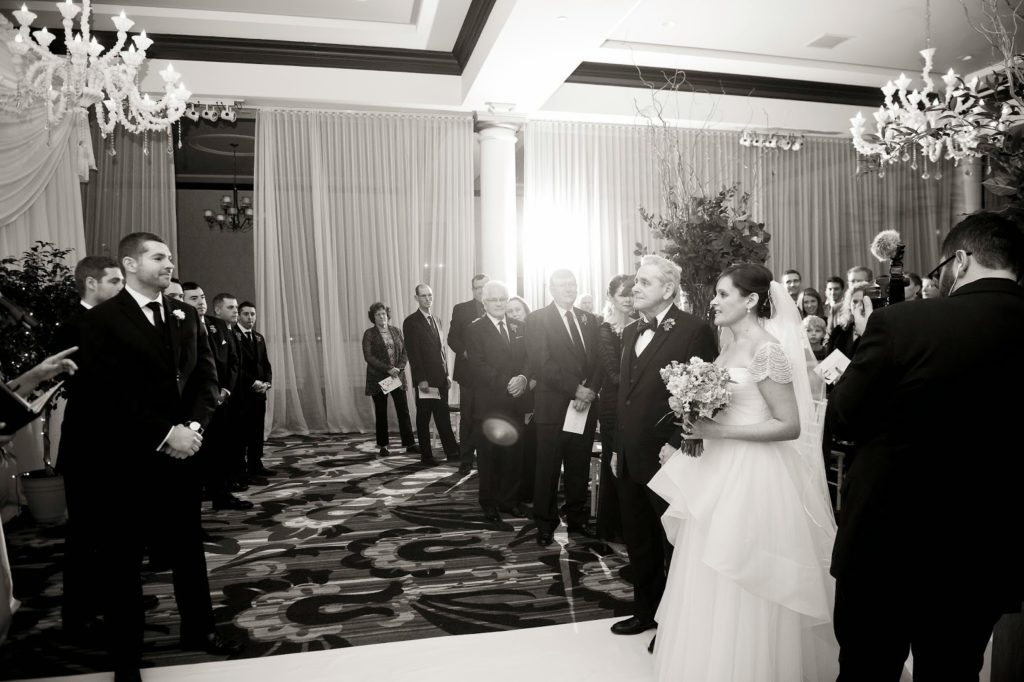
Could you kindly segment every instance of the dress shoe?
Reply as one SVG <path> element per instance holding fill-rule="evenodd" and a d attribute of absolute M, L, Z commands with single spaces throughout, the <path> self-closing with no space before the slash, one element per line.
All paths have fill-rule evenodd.
<path fill-rule="evenodd" d="M 274 476 L 275 472 L 273 470 L 269 469 L 262 465 L 254 467 L 249 467 L 247 474 L 251 477 L 252 476 L 269 477 Z"/>
<path fill-rule="evenodd" d="M 538 531 L 537 540 L 537 544 L 542 547 L 550 546 L 553 542 L 553 534 L 549 531 Z"/>
<path fill-rule="evenodd" d="M 411 445 L 406 447 L 406 453 L 411 454 L 419 454 L 420 452 L 419 447 L 415 445 Z"/>
<path fill-rule="evenodd" d="M 142 599 L 142 605 L 144 611 L 149 611 L 158 608 L 159 604 L 159 598 L 155 595 L 144 595 Z"/>
<path fill-rule="evenodd" d="M 654 653 L 655 646 L 656 640 L 656 634 L 651 640 L 648 646 L 648 652 L 652 654 Z"/>
<path fill-rule="evenodd" d="M 421 456 L 420 464 L 426 466 L 434 466 L 440 463 L 434 460 L 432 456 L 429 455 L 425 456 Z"/>
<path fill-rule="evenodd" d="M 83 618 L 74 618 L 62 617 L 62 633 L 71 642 L 78 645 L 88 647 L 96 647 L 104 642 L 106 634 L 103 621 L 94 615 Z"/>
<path fill-rule="evenodd" d="M 597 535 L 592 525 L 588 523 L 578 525 L 568 525 L 568 532 L 571 534 L 581 535 L 588 538 L 596 538 Z"/>
<path fill-rule="evenodd" d="M 612 633 L 619 635 L 636 635 L 657 627 L 657 623 L 653 620 L 643 619 L 636 616 L 617 622 L 611 626 Z"/>
<path fill-rule="evenodd" d="M 180 640 L 180 648 L 186 650 L 199 650 L 214 655 L 226 656 L 235 654 L 241 651 L 242 647 L 241 643 L 237 641 L 229 639 L 215 632 L 212 632 L 204 636 L 196 637 L 182 637 Z"/>
<path fill-rule="evenodd" d="M 472 465 L 461 464 L 459 468 L 458 472 L 460 476 L 466 476 L 470 474 L 472 470 Z"/>
<path fill-rule="evenodd" d="M 387 447 L 383 446 L 379 448 L 379 452 L 378 453 L 379 457 L 385 457 L 390 456 L 390 452 Z"/>
<path fill-rule="evenodd" d="M 142 682 L 141 673 L 137 667 L 131 668 L 117 668 L 114 672 L 114 682 Z"/>
<path fill-rule="evenodd" d="M 517 504 L 512 507 L 505 509 L 500 510 L 509 516 L 513 518 L 528 518 L 528 513 L 521 505 Z"/>
<path fill-rule="evenodd" d="M 253 503 L 245 500 L 240 499 L 229 494 L 226 497 L 215 499 L 212 504 L 212 508 L 216 511 L 223 510 L 249 510 L 253 508 Z"/>
<path fill-rule="evenodd" d="M 489 508 L 484 510 L 484 517 L 487 521 L 495 523 L 501 523 L 501 518 L 500 514 L 497 509 Z"/>
<path fill-rule="evenodd" d="M 249 485 L 247 483 L 240 481 L 234 481 L 228 484 L 228 490 L 231 492 L 243 492 L 249 489 Z"/>

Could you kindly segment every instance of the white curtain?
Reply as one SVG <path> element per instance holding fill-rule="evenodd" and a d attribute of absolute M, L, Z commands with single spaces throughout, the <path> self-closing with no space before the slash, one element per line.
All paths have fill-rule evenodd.
<path fill-rule="evenodd" d="M 85 204 L 85 230 L 89 255 L 108 255 L 116 259 L 118 242 L 130 232 L 145 231 L 161 236 L 176 257 L 177 246 L 176 192 L 174 158 L 169 147 L 170 133 L 154 132 L 146 134 L 132 134 L 119 127 L 105 139 L 101 137 L 98 127 L 92 124 L 91 134 L 96 154 L 97 169 L 87 186 Z"/>
<path fill-rule="evenodd" d="M 392 324 L 401 329 L 403 318 L 415 310 L 414 287 L 419 281 L 431 285 L 435 294 L 434 311 L 444 322 L 446 332 L 452 306 L 464 297 L 473 272 L 473 123 L 471 117 L 265 110 L 258 116 L 255 173 L 256 216 L 255 241 L 258 304 L 274 373 L 269 413 L 274 434 L 373 429 L 372 400 L 364 395 L 366 366 L 361 351 L 362 332 L 371 325 L 366 313 L 371 303 L 381 300 L 391 307 Z"/>
<path fill-rule="evenodd" d="M 710 195 L 735 182 L 751 194 L 750 215 L 771 233 L 769 266 L 779 278 L 786 268 L 801 270 L 805 285 L 821 289 L 829 275 L 844 275 L 847 268 L 860 263 L 878 269 L 868 250 L 871 239 L 882 229 L 897 228 L 908 245 L 907 269 L 923 272 L 936 265 L 939 243 L 952 222 L 952 184 L 955 173 L 944 163 L 942 180 L 923 180 L 904 163 L 890 168 L 884 178 L 856 175 L 856 155 L 849 140 L 809 137 L 800 151 L 763 150 L 739 145 L 740 133 L 679 129 L 680 148 L 692 171 L 692 184 Z M 533 306 L 547 302 L 546 282 L 551 270 L 565 266 L 577 273 L 581 293 L 591 292 L 599 302 L 610 277 L 635 270 L 634 244 L 638 241 L 654 252 L 660 247 L 639 215 L 639 207 L 657 211 L 663 206 L 661 182 L 649 128 L 641 126 L 545 121 L 529 122 L 524 133 L 523 294 Z"/>

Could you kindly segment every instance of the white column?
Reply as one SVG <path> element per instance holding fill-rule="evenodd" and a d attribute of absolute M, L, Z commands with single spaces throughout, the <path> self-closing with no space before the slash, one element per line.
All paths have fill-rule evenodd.
<path fill-rule="evenodd" d="M 516 292 L 518 255 L 516 194 L 516 147 L 518 124 L 485 119 L 478 121 L 477 129 L 480 148 L 481 260 L 481 272 L 493 279 L 501 280 L 507 284 L 511 295 Z"/>

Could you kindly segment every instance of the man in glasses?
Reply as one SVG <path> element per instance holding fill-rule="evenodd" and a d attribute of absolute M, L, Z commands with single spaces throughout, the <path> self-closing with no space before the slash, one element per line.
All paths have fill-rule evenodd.
<path fill-rule="evenodd" d="M 1024 334 L 1024 292 L 1017 282 L 1024 266 L 1024 233 L 1016 223 L 998 214 L 983 212 L 970 215 L 952 229 L 941 247 L 945 258 L 931 274 L 938 277 L 944 297 L 915 305 L 887 307 L 872 314 L 856 355 L 829 399 L 826 428 L 856 444 L 856 458 L 849 471 L 831 569 L 837 580 L 834 625 L 840 646 L 840 680 L 898 681 L 909 650 L 913 650 L 915 679 L 977 679 L 992 628 L 1002 613 L 1019 611 L 1024 597 L 1024 560 L 1020 538 L 1024 532 L 1018 489 L 1024 476 L 1019 440 L 1024 364 L 1020 362 L 1020 344 Z M 942 424 L 935 422 L 934 398 L 941 398 L 948 414 Z"/>

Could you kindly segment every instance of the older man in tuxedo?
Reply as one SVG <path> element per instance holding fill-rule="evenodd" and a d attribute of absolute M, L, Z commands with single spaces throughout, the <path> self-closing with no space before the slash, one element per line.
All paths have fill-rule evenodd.
<path fill-rule="evenodd" d="M 945 259 L 929 276 L 937 276 L 945 297 L 873 311 L 855 357 L 830 396 L 825 424 L 840 437 L 855 442 L 856 458 L 848 473 L 831 569 L 837 579 L 834 625 L 840 648 L 840 681 L 898 681 L 908 652 L 913 652 L 915 680 L 977 680 L 987 643 L 1000 613 L 1020 611 L 1024 593 L 1024 529 L 1019 490 L 1024 470 L 1019 444 L 1024 366 L 1020 361 L 1020 346 L 1024 333 L 1024 290 L 1017 284 L 1024 270 L 1024 234 L 1016 223 L 998 214 L 981 212 L 968 216 L 948 233 L 941 248 Z M 936 418 L 936 400 L 946 420 Z"/>
<path fill-rule="evenodd" d="M 682 438 L 681 428 L 664 416 L 671 413 L 668 391 L 658 371 L 673 361 L 686 362 L 695 355 L 711 362 L 717 354 L 717 345 L 712 327 L 673 305 L 679 288 L 680 274 L 678 266 L 663 257 L 651 255 L 642 259 L 633 290 L 634 308 L 642 317 L 624 329 L 617 410 L 616 453 L 613 464 L 622 515 L 623 533 L 632 569 L 634 586 L 634 616 L 612 625 L 612 633 L 628 635 L 638 634 L 657 626 L 654 619 L 665 585 L 669 551 L 660 519 L 668 505 L 646 485 L 658 470 L 661 461 L 679 448 Z"/>
<path fill-rule="evenodd" d="M 598 325 L 597 317 L 573 306 L 577 296 L 577 280 L 571 271 L 561 269 L 551 273 L 549 291 L 553 300 L 551 304 L 528 315 L 526 336 L 529 361 L 537 382 L 534 392 L 534 420 L 537 425 L 537 454 L 533 510 L 538 532 L 537 543 L 544 547 L 553 543 L 553 532 L 561 522 L 557 506 L 559 475 L 564 466 L 565 514 L 569 532 L 593 537 L 586 500 L 593 441 L 598 411 L 593 407 L 603 375 L 598 358 Z M 565 430 L 570 409 L 583 421 L 582 433 Z"/>
<path fill-rule="evenodd" d="M 421 463 L 429 466 L 435 464 L 432 453 L 430 435 L 430 422 L 433 417 L 444 452 L 450 462 L 458 456 L 459 449 L 452 429 L 448 401 L 448 389 L 451 383 L 448 374 L 448 363 L 445 349 L 440 337 L 440 321 L 432 315 L 433 291 L 427 284 L 417 284 L 414 295 L 418 304 L 417 310 L 403 321 L 403 331 L 414 390 L 416 410 L 416 427 Z M 424 397 L 419 393 L 433 389 L 438 391 L 438 397 Z"/>
<path fill-rule="evenodd" d="M 200 475 L 193 457 L 202 443 L 202 431 L 217 403 L 216 371 L 201 321 L 193 308 L 161 296 L 173 273 L 169 249 L 156 234 L 132 232 L 120 241 L 118 252 L 127 279 L 124 291 L 86 313 L 81 328 L 81 372 L 75 389 L 88 398 L 83 436 L 92 443 L 95 463 L 105 474 L 89 502 L 100 506 L 106 525 L 102 550 L 107 589 L 97 586 L 105 602 L 109 644 L 117 682 L 138 681 L 143 638 L 144 614 L 142 607 L 141 555 L 143 544 L 160 547 L 170 559 L 181 622 L 180 646 L 220 654 L 237 652 L 238 646 L 215 633 L 201 530 L 200 509 Z"/>
<path fill-rule="evenodd" d="M 267 403 L 267 392 L 272 388 L 272 367 L 269 360 L 265 337 L 254 329 L 257 318 L 256 305 L 250 301 L 243 301 L 238 307 L 238 323 L 233 329 L 240 352 L 240 363 L 239 376 L 236 384 L 237 390 L 233 407 L 237 412 L 238 431 L 236 436 L 240 441 L 245 461 L 247 477 L 264 477 L 274 475 L 274 471 L 265 467 L 262 460 L 264 444 L 265 419 Z"/>
<path fill-rule="evenodd" d="M 522 465 L 523 405 L 520 400 L 526 395 L 528 381 L 525 375 L 526 349 L 523 326 L 505 315 L 509 290 L 501 281 L 491 280 L 483 288 L 485 315 L 470 324 L 465 336 L 468 364 L 476 394 L 473 418 L 478 454 L 479 486 L 479 501 L 487 521 L 501 522 L 501 512 L 521 518 L 526 514 L 518 502 Z"/>
<path fill-rule="evenodd" d="M 464 334 L 469 325 L 484 314 L 482 299 L 483 287 L 489 279 L 486 274 L 476 274 L 471 280 L 473 299 L 454 305 L 452 319 L 447 338 L 448 345 L 455 354 L 453 378 L 459 385 L 460 402 L 459 451 L 459 473 L 466 476 L 472 469 L 475 446 L 473 439 L 473 403 L 474 393 L 467 366 Z"/>

